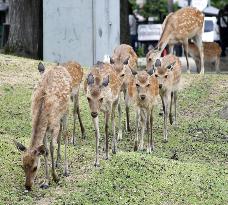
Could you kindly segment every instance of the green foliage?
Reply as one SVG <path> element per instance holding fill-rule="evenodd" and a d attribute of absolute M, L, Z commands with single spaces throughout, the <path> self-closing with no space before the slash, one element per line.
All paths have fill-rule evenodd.
<path fill-rule="evenodd" d="M 138 47 L 136 52 L 138 57 L 144 57 L 145 56 L 144 47 L 140 46 L 142 47 Z"/>
<path fill-rule="evenodd" d="M 213 6 L 219 9 L 222 9 L 227 3 L 228 5 L 228 0 L 211 0 L 211 6 Z"/>

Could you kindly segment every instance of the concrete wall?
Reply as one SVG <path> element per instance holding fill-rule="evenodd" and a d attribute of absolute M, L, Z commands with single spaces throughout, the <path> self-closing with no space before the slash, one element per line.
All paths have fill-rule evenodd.
<path fill-rule="evenodd" d="M 90 66 L 103 58 L 104 54 L 111 54 L 115 46 L 119 44 L 119 37 L 120 33 L 119 24 L 120 20 L 119 13 L 119 1 L 113 0 L 64 0 L 66 1 L 58 0 L 44 0 L 43 7 L 43 51 L 44 60 L 53 61 L 64 62 L 68 60 L 75 60 L 85 66 Z"/>

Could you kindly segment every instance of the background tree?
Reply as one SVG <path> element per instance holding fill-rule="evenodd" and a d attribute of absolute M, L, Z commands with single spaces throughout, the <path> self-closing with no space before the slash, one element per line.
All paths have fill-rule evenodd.
<path fill-rule="evenodd" d="M 20 56 L 24 56 L 34 58 L 42 58 L 42 19 L 42 0 L 9 0 L 9 18 L 10 28 L 8 41 L 5 48 L 7 52 L 13 53 Z"/>
<path fill-rule="evenodd" d="M 127 0 L 120 0 L 120 41 L 121 45 L 123 43 L 130 44 L 130 38 L 129 21 L 129 16 L 128 18 L 129 12 L 129 1 Z"/>

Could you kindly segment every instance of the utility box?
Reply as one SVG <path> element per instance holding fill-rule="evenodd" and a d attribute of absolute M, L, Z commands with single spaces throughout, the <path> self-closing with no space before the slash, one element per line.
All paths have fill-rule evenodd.
<path fill-rule="evenodd" d="M 62 63 L 71 60 L 75 60 L 84 66 L 91 66 L 99 60 L 103 60 L 103 56 L 107 54 L 111 55 L 114 48 L 119 45 L 120 33 L 120 8 L 119 1 L 113 0 L 82 0 L 78 1 L 72 0 L 43 0 L 43 56 L 44 60 Z"/>

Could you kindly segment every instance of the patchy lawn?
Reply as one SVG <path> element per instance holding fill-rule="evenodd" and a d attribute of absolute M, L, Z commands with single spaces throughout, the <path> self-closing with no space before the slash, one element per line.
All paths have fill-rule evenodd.
<path fill-rule="evenodd" d="M 212 204 L 228 204 L 228 121 L 220 118 L 218 113 L 228 102 L 228 75 L 207 74 L 203 76 L 193 74 L 189 75 L 183 74 L 183 87 L 178 97 L 178 128 L 169 126 L 169 143 L 162 143 L 162 117 L 158 116 L 159 106 L 156 110 L 154 128 L 154 134 L 156 138 L 156 150 L 150 155 L 145 152 L 133 152 L 133 140 L 135 132 L 133 107 L 131 110 L 131 125 L 133 129 L 131 133 L 124 133 L 123 140 L 118 143 L 119 152 L 115 156 L 110 153 L 111 158 L 107 161 L 101 160 L 101 166 L 97 168 L 93 167 L 95 151 L 95 139 L 88 107 L 85 97 L 81 92 L 80 102 L 82 119 L 86 128 L 86 140 L 81 140 L 78 127 L 78 146 L 69 145 L 68 151 L 70 176 L 66 178 L 62 176 L 58 185 L 52 182 L 49 189 L 45 190 L 40 189 L 39 184 L 43 181 L 44 171 L 43 160 L 33 191 L 29 193 L 24 193 L 24 175 L 21 166 L 21 156 L 12 142 L 14 138 L 28 146 L 31 134 L 31 122 L 30 109 L 32 89 L 39 78 L 37 70 L 38 61 L 10 56 L 0 55 L 0 151 L 1 155 L 0 160 L 0 204 L 121 204 L 187 204 Z M 69 139 L 72 132 L 72 116 L 70 113 L 69 126 Z M 102 150 L 105 141 L 101 138 L 100 156 L 102 160 L 104 154 Z M 61 175 L 63 171 L 63 166 L 57 172 Z M 104 133 L 103 125 L 100 132 Z M 176 161 L 172 159 L 175 154 Z M 50 62 L 45 65 L 51 66 Z"/>

